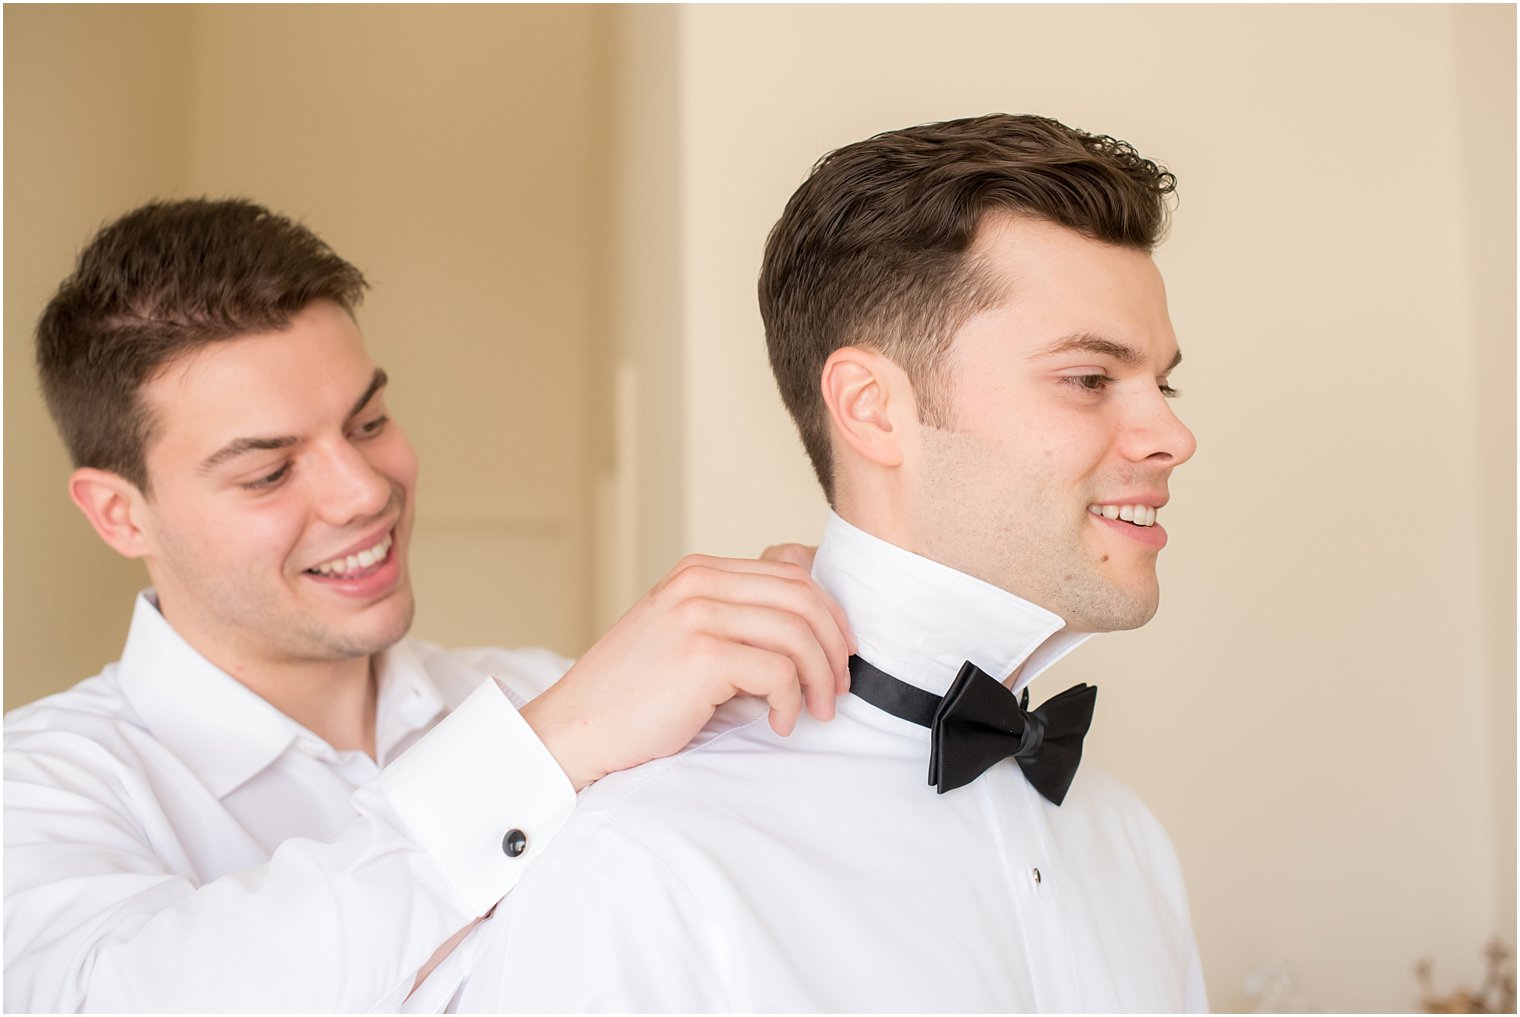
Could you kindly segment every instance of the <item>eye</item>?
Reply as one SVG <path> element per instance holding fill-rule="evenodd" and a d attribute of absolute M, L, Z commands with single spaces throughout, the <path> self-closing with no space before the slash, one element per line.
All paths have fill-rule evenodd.
<path fill-rule="evenodd" d="M 1179 397 L 1182 392 L 1164 381 L 1157 384 L 1158 388 L 1164 398 L 1171 399 Z"/>
<path fill-rule="evenodd" d="M 356 426 L 354 433 L 357 437 L 364 438 L 372 437 L 381 433 L 390 420 L 387 416 L 382 415 Z"/>
<path fill-rule="evenodd" d="M 1114 380 L 1107 375 L 1100 373 L 1091 374 L 1064 376 L 1060 379 L 1062 383 L 1078 388 L 1085 392 L 1101 392 Z"/>
<path fill-rule="evenodd" d="M 290 463 L 286 462 L 273 472 L 254 481 L 242 483 L 239 486 L 246 490 L 259 491 L 270 489 L 276 486 L 284 480 L 290 471 Z"/>

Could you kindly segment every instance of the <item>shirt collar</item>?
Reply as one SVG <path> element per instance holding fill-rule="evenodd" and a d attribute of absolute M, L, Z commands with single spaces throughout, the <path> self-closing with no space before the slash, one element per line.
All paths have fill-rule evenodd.
<path fill-rule="evenodd" d="M 1017 691 L 1092 635 L 1067 631 L 1062 617 L 997 587 L 889 543 L 856 528 L 831 511 L 813 566 L 813 577 L 844 608 L 861 657 L 898 679 L 942 696 L 967 660 L 1000 681 L 1022 667 L 1013 689 Z"/>
<path fill-rule="evenodd" d="M 267 766 L 289 746 L 304 729 L 201 655 L 174 630 L 159 610 L 152 590 L 139 593 L 119 667 L 122 692 L 154 737 L 186 764 L 215 796 L 222 798 Z"/>
<path fill-rule="evenodd" d="M 377 709 L 376 752 L 381 766 L 387 765 L 395 755 L 410 745 L 409 736 L 428 726 L 446 710 L 447 704 L 428 671 L 409 642 L 404 640 L 379 654 L 376 663 L 377 685 Z"/>
<path fill-rule="evenodd" d="M 272 763 L 300 737 L 317 737 L 200 654 L 175 631 L 158 609 L 153 591 L 147 589 L 138 596 L 118 672 L 123 693 L 152 735 L 183 761 L 219 799 L 226 796 Z M 444 700 L 414 651 L 403 641 L 380 655 L 377 661 L 377 752 L 383 765 L 411 733 L 430 723 L 445 708 Z"/>

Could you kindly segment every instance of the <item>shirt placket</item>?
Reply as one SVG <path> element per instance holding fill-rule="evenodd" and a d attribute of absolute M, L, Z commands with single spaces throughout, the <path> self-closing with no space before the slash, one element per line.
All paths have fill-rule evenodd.
<path fill-rule="evenodd" d="M 1045 805 L 1010 760 L 998 765 L 1003 780 L 981 780 L 990 825 L 998 834 L 1006 879 L 1014 899 L 1023 933 L 1024 960 L 1028 967 L 1033 1007 L 1040 1012 L 1073 1012 L 1083 1010 L 1080 972 L 1072 946 L 1070 928 L 1061 884 L 1072 859 L 1057 858 L 1051 849 Z M 1009 829 L 1010 819 L 1018 828 Z"/>

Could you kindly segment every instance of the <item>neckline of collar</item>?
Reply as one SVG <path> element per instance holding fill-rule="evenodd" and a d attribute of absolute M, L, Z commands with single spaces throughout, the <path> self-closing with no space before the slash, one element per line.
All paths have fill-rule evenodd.
<path fill-rule="evenodd" d="M 1092 635 L 1068 631 L 1060 616 L 998 587 L 897 546 L 863 531 L 831 511 L 813 568 L 814 577 L 846 611 L 861 657 L 892 676 L 937 695 L 943 695 L 967 659 L 1000 681 L 1018 673 L 1011 688 L 1017 692 Z"/>
<path fill-rule="evenodd" d="M 299 739 L 323 740 L 203 656 L 177 633 L 158 609 L 153 589 L 140 592 L 117 671 L 124 696 L 151 733 L 194 772 L 214 795 L 221 799 L 266 768 Z M 446 705 L 441 695 L 411 649 L 403 641 L 376 658 L 377 694 L 377 752 L 383 765 L 395 743 L 420 725 L 411 721 L 426 714 L 428 720 Z M 414 690 L 419 703 L 403 722 L 392 716 L 402 692 Z"/>

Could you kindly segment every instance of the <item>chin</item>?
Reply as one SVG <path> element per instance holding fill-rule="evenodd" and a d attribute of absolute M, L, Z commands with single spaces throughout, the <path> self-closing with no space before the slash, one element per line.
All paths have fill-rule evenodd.
<path fill-rule="evenodd" d="M 373 655 L 387 650 L 405 637 L 411 626 L 416 606 L 409 593 L 403 600 L 389 601 L 370 610 L 374 612 L 384 611 L 364 620 L 365 624 L 351 624 L 339 630 L 332 630 L 325 641 L 334 659 L 348 659 Z"/>
<path fill-rule="evenodd" d="M 389 606 L 394 610 L 383 625 L 378 627 L 374 634 L 374 639 L 378 646 L 372 653 L 388 648 L 403 639 L 410 629 L 415 614 L 415 602 L 408 590 L 403 600 Z"/>
<path fill-rule="evenodd" d="M 1159 605 L 1159 598 L 1154 590 L 1144 595 L 1111 588 L 1093 596 L 1083 598 L 1071 604 L 1068 611 L 1061 612 L 1068 620 L 1069 627 L 1077 631 L 1096 632 L 1124 631 L 1142 627 L 1154 617 Z"/>

